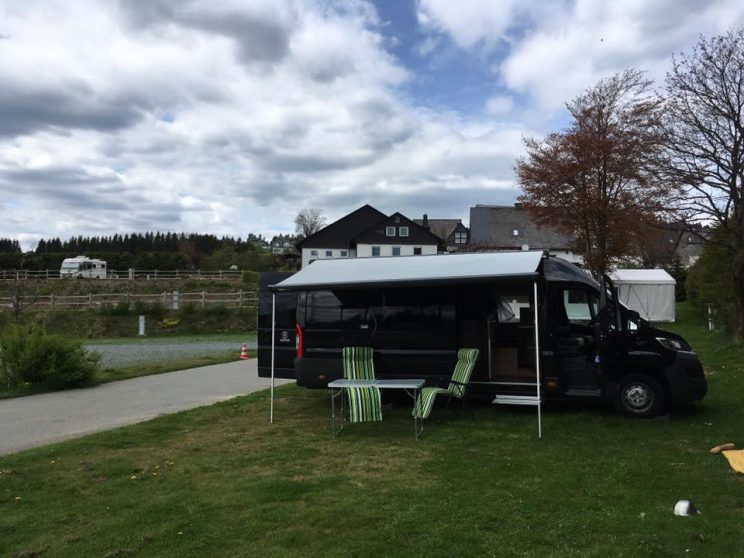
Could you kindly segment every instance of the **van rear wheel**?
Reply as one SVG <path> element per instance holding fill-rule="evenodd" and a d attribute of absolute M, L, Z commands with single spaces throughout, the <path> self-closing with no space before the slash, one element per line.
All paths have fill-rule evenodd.
<path fill-rule="evenodd" d="M 625 416 L 639 418 L 649 418 L 658 415 L 664 407 L 664 392 L 661 386 L 656 380 L 649 376 L 638 374 L 627 376 L 621 379 L 617 401 L 618 408 Z"/>

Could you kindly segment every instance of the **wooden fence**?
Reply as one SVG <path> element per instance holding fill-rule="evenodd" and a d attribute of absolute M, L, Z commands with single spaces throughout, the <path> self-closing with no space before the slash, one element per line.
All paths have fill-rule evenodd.
<path fill-rule="evenodd" d="M 191 270 L 150 270 L 128 269 L 126 270 L 107 270 L 107 279 L 118 280 L 147 280 L 170 279 L 240 279 L 242 275 L 242 270 L 221 270 L 213 271 Z M 61 279 L 59 270 L 11 270 L 0 270 L 0 280 L 57 279 Z M 84 280 L 96 280 L 87 278 Z"/>
<path fill-rule="evenodd" d="M 151 294 L 113 293 L 78 295 L 47 295 L 20 297 L 16 300 L 12 297 L 0 297 L 0 311 L 12 311 L 15 307 L 19 307 L 40 310 L 80 309 L 99 308 L 103 306 L 115 307 L 124 304 L 133 305 L 138 303 L 149 304 L 160 304 L 169 309 L 178 309 L 188 304 L 202 307 L 220 305 L 230 308 L 257 307 L 258 295 L 253 291 L 244 291 L 240 290 L 233 292 L 209 292 L 205 291 L 189 292 L 180 292 L 176 291 Z"/>

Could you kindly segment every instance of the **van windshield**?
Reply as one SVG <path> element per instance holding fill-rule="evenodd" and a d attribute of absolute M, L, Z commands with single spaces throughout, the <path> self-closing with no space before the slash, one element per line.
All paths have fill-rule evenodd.
<path fill-rule="evenodd" d="M 67 262 L 62 264 L 61 269 L 66 270 L 78 270 L 79 268 L 79 263 L 78 263 Z"/>

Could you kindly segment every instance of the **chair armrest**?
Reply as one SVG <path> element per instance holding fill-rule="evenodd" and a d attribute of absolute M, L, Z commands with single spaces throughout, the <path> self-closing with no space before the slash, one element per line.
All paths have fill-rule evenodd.
<path fill-rule="evenodd" d="M 453 380 L 449 380 L 449 383 L 453 383 L 462 386 L 468 386 L 469 384 L 470 383 L 465 383 Z"/>

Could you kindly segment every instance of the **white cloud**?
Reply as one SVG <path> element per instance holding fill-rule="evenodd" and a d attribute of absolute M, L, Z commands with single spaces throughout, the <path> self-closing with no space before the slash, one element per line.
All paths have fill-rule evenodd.
<path fill-rule="evenodd" d="M 506 116 L 511 113 L 514 107 L 514 102 L 512 97 L 503 95 L 495 95 L 486 100 L 485 107 L 486 111 L 496 117 Z"/>

